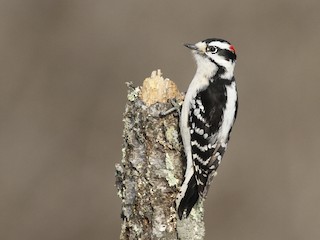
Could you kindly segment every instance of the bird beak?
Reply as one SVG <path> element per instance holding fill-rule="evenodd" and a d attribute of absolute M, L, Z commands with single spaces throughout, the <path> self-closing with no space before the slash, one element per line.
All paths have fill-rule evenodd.
<path fill-rule="evenodd" d="M 184 46 L 188 47 L 190 49 L 195 51 L 200 54 L 204 54 L 206 51 L 206 47 L 207 47 L 206 43 L 202 42 L 199 42 L 195 44 L 184 44 Z"/>
<path fill-rule="evenodd" d="M 195 50 L 196 50 L 197 52 L 198 48 L 196 45 L 192 44 L 184 44 L 184 46 L 190 49 Z"/>

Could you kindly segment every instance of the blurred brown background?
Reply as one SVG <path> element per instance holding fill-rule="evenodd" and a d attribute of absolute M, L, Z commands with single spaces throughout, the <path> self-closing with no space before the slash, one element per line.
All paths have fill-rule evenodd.
<path fill-rule="evenodd" d="M 196 68 L 190 53 L 182 44 L 186 42 L 194 42 L 210 37 L 226 38 L 234 44 L 238 55 L 236 71 L 240 102 L 240 110 L 228 151 L 206 202 L 206 239 L 320 239 L 320 177 L 319 144 L 320 96 L 319 49 L 320 31 L 320 1 L 249 1 L 154 1 L 150 0 L 120 1 L 94 0 L 90 1 L 48 0 L 1 0 L 0 5 L 0 235 L 0 240 L 41 239 L 77 240 L 88 239 L 93 240 L 118 239 L 120 230 L 120 204 L 114 185 L 114 166 L 121 158 L 122 114 L 126 100 L 125 81 L 133 81 L 138 86 L 154 69 L 161 68 L 165 76 L 175 80 L 182 92 L 186 90 Z"/>

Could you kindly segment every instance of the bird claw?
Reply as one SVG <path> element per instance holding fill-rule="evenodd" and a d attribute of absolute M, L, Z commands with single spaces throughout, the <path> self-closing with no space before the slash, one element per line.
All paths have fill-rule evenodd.
<path fill-rule="evenodd" d="M 173 107 L 164 112 L 160 112 L 159 115 L 159 117 L 164 117 L 172 113 L 177 112 L 178 114 L 178 116 L 180 116 L 181 110 L 181 105 L 175 100 L 177 99 L 172 99 L 170 100 L 172 105 L 173 105 Z"/>

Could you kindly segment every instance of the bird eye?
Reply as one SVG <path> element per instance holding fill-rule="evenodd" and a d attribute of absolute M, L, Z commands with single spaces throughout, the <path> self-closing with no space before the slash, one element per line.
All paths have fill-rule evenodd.
<path fill-rule="evenodd" d="M 208 46 L 207 49 L 208 52 L 217 53 L 218 52 L 218 48 L 214 46 Z"/>

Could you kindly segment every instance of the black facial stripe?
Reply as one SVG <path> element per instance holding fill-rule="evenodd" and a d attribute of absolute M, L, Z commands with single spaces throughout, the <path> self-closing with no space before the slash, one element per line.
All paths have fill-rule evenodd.
<path fill-rule="evenodd" d="M 235 61 L 236 59 L 236 54 L 231 51 L 230 51 L 226 49 L 221 49 L 218 51 L 218 55 L 225 57 L 225 58 L 228 62 L 230 60 Z"/>
<path fill-rule="evenodd" d="M 219 68 L 218 69 L 217 75 L 220 75 L 224 73 L 225 71 L 225 67 L 224 67 L 220 65 L 215 61 L 209 57 L 207 55 L 206 57 Z"/>

